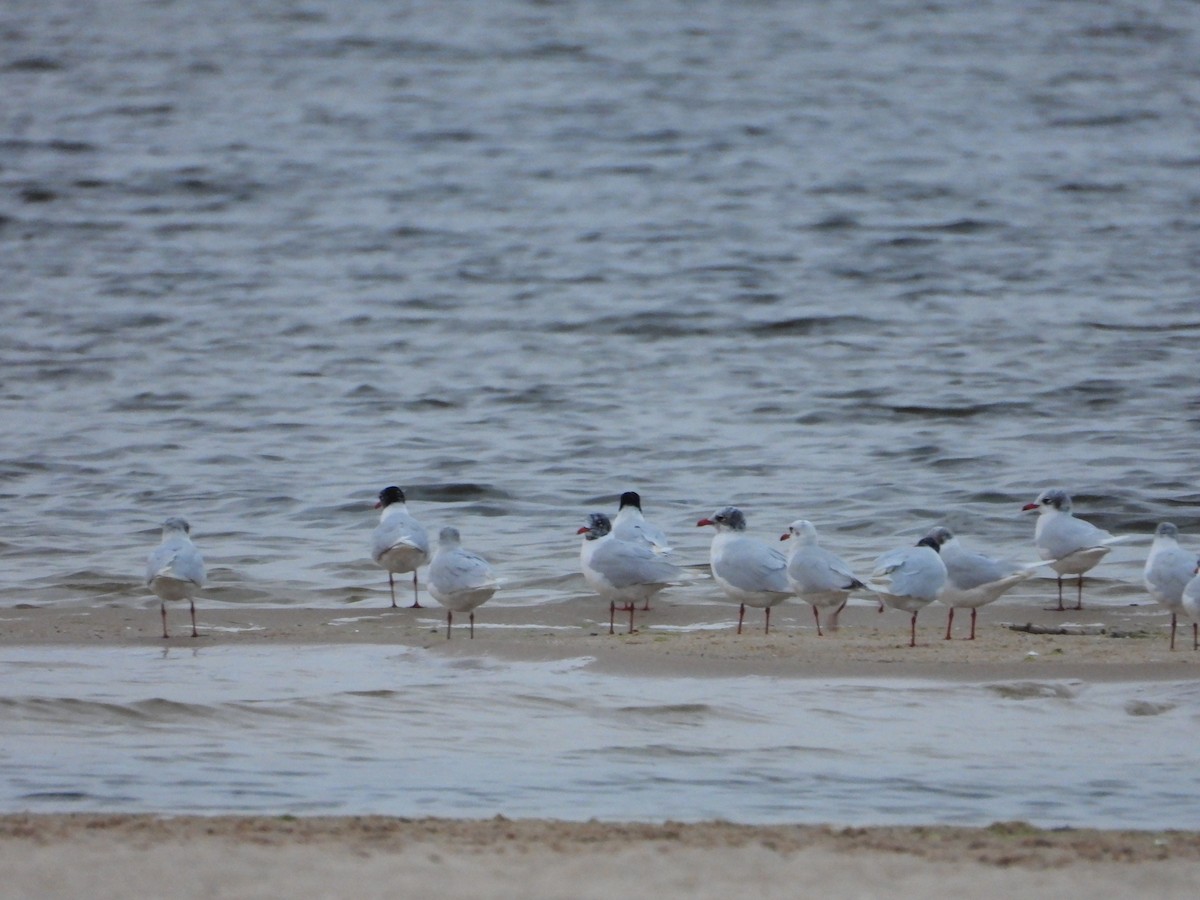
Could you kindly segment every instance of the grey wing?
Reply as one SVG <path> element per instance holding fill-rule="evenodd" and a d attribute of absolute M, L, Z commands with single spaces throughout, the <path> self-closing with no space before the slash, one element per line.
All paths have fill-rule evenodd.
<path fill-rule="evenodd" d="M 442 584 L 451 590 L 460 590 L 494 584 L 496 579 L 491 565 L 484 559 L 471 551 L 460 550 L 446 559 L 442 559 L 439 563 L 436 577 Z M 430 577 L 436 576 L 431 570 Z"/>
<path fill-rule="evenodd" d="M 882 555 L 877 558 L 873 566 L 872 576 L 877 578 L 892 575 L 897 568 L 903 565 L 909 554 L 909 548 L 899 548 Z"/>
<path fill-rule="evenodd" d="M 732 545 L 723 560 L 724 578 L 732 584 L 745 590 L 761 590 L 791 593 L 791 587 L 787 577 L 787 559 L 777 551 L 756 540 L 748 538 Z"/>
<path fill-rule="evenodd" d="M 1196 565 L 1196 557 L 1182 548 L 1174 547 L 1167 551 L 1160 553 L 1154 558 L 1152 566 L 1147 566 L 1144 576 L 1147 587 L 1153 592 L 1165 598 L 1177 599 L 1182 596 L 1184 589 L 1192 578 Z"/>
<path fill-rule="evenodd" d="M 651 546 L 657 553 L 667 553 L 672 549 L 663 531 L 647 522 L 627 519 L 616 524 L 613 530 L 613 536 L 620 540 L 634 542 L 644 542 Z"/>
<path fill-rule="evenodd" d="M 617 589 L 639 584 L 656 584 L 677 581 L 680 576 L 679 568 L 657 556 L 648 545 L 611 539 L 598 549 L 592 560 L 593 567 L 600 571 Z"/>
<path fill-rule="evenodd" d="M 375 560 L 398 544 L 404 544 L 427 553 L 429 548 L 427 532 L 421 525 L 409 516 L 397 516 L 380 523 L 373 532 L 372 555 Z"/>
<path fill-rule="evenodd" d="M 162 543 L 150 556 L 147 564 L 146 581 L 148 585 L 156 576 L 165 575 L 181 580 L 194 582 L 197 586 L 204 586 L 206 574 L 202 556 L 190 542 L 179 540 Z"/>
<path fill-rule="evenodd" d="M 948 575 L 956 587 L 965 590 L 994 582 L 1006 577 L 1016 571 L 1016 567 L 975 552 L 962 553 L 959 557 L 944 560 Z"/>
<path fill-rule="evenodd" d="M 912 554 L 898 567 L 892 571 L 891 592 L 899 596 L 926 597 L 934 595 L 941 589 L 946 577 L 945 570 L 936 557 L 925 554 Z"/>

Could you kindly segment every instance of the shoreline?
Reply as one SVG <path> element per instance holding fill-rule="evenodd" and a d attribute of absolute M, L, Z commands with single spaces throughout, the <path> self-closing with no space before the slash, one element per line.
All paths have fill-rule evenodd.
<path fill-rule="evenodd" d="M 457 622 L 448 641 L 443 609 L 245 607 L 228 605 L 197 608 L 200 637 L 191 638 L 186 605 L 167 609 L 172 636 L 164 641 L 156 605 L 75 607 L 21 605 L 0 609 L 0 647 L 46 647 L 53 646 L 185 648 L 333 644 L 382 644 L 422 650 L 453 658 L 487 656 L 514 663 L 581 659 L 601 671 L 642 676 L 939 679 L 966 681 L 1062 679 L 1090 681 L 1156 681 L 1195 678 L 1200 672 L 1200 652 L 1192 651 L 1190 628 L 1180 628 L 1175 651 L 1168 650 L 1167 614 L 1150 605 L 1103 607 L 1061 613 L 1021 604 L 985 607 L 980 613 L 976 640 L 945 640 L 945 609 L 934 605 L 919 618 L 917 647 L 908 647 L 907 615 L 891 611 L 879 615 L 873 605 L 853 605 L 843 611 L 840 629 L 818 638 L 807 607 L 792 603 L 773 610 L 771 634 L 763 634 L 760 610 L 748 610 L 744 634 L 735 634 L 735 605 L 658 602 L 650 612 L 637 611 L 635 633 L 622 633 L 629 617 L 618 617 L 617 634 L 608 635 L 607 609 L 590 596 L 535 607 L 485 606 L 477 612 L 474 638 Z M 1070 634 L 1037 633 L 1036 628 L 1057 629 L 1068 622 Z M 1035 632 L 1015 630 L 1011 626 L 1034 626 Z"/>

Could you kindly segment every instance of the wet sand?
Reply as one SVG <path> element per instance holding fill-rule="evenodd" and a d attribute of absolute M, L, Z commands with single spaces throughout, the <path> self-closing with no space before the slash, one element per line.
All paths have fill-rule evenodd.
<path fill-rule="evenodd" d="M 347 896 L 499 897 L 732 896 L 789 897 L 801 895 L 924 897 L 934 895 L 1091 897 L 1193 897 L 1200 872 L 1200 832 L 1040 830 L 1022 823 L 1000 823 L 986 828 L 928 827 L 748 826 L 720 823 L 667 824 L 361 817 L 80 815 L 11 815 L 0 817 L 0 859 L 7 897 L 312 897 Z M 593 598 L 576 598 L 544 607 L 484 606 L 477 614 L 475 639 L 458 622 L 447 641 L 443 610 L 386 608 L 304 609 L 200 606 L 200 638 L 190 638 L 186 606 L 169 609 L 172 638 L 162 640 L 157 605 L 81 608 L 19 606 L 0 610 L 0 646 L 176 646 L 182 647 L 274 643 L 388 643 L 454 656 L 490 655 L 509 660 L 585 659 L 609 672 L 689 677 L 749 675 L 810 678 L 1168 680 L 1200 675 L 1200 653 L 1191 651 L 1191 628 L 1180 629 L 1175 652 L 1168 650 L 1167 616 L 1148 603 L 1059 613 L 1021 602 L 981 610 L 976 641 L 964 641 L 968 616 L 959 616 L 955 640 L 945 641 L 945 608 L 934 605 L 921 614 L 917 648 L 908 647 L 907 616 L 861 604 L 846 609 L 839 630 L 818 638 L 807 606 L 784 606 L 773 611 L 771 635 L 762 634 L 762 611 L 748 610 L 746 632 L 735 634 L 736 607 L 662 600 L 636 616 L 638 631 L 627 635 L 627 615 L 610 637 L 606 610 Z M 1068 631 L 1062 635 L 1012 630 L 1012 624 Z"/>
<path fill-rule="evenodd" d="M 763 634 L 763 611 L 748 609 L 743 635 L 736 634 L 736 606 L 657 600 L 650 612 L 636 611 L 634 633 L 628 633 L 628 615 L 618 615 L 615 634 L 608 635 L 608 608 L 591 597 L 532 607 L 484 606 L 477 612 L 475 638 L 470 640 L 466 624 L 456 621 L 447 640 L 444 611 L 435 606 L 419 609 L 356 606 L 346 609 L 215 606 L 198 609 L 199 637 L 192 639 L 186 606 L 169 607 L 170 640 L 163 640 L 157 605 L 70 608 L 22 606 L 0 610 L 0 645 L 206 646 L 269 643 L 369 643 L 419 647 L 450 656 L 488 655 L 511 661 L 588 658 L 596 668 L 617 673 L 700 676 L 767 675 L 785 677 L 941 678 L 977 681 L 1020 678 L 1054 678 L 1096 680 L 1165 680 L 1195 677 L 1200 671 L 1200 652 L 1193 652 L 1190 626 L 1180 626 L 1174 651 L 1168 650 L 1168 616 L 1150 602 L 1061 613 L 1048 611 L 1033 602 L 989 606 L 980 611 L 976 641 L 966 640 L 969 615 L 957 614 L 953 640 L 945 641 L 946 609 L 936 603 L 920 613 L 917 647 L 909 647 L 908 615 L 890 610 L 880 614 L 873 605 L 852 605 L 842 613 L 840 630 L 818 637 L 808 607 L 790 604 L 774 609 L 770 634 Z M 1059 634 L 1013 631 L 1012 625 L 1069 632 Z"/>
<path fill-rule="evenodd" d="M 703 898 L 827 896 L 846 897 L 1012 896 L 1116 898 L 1133 896 L 1192 897 L 1200 870 L 1200 833 L 1043 830 L 1018 823 L 999 823 L 987 828 L 850 828 L 807 826 L 754 827 L 717 823 L 651 825 L 527 820 L 400 819 L 381 817 L 163 817 L 140 815 L 11 815 L 0 818 L 0 857 L 7 898 L 256 897 L 419 897 L 576 898 L 671 896 Z"/>

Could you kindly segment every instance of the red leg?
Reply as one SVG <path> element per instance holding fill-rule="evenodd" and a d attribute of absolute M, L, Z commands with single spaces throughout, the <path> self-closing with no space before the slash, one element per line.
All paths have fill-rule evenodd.
<path fill-rule="evenodd" d="M 165 609 L 165 602 L 160 602 L 160 609 L 162 621 L 163 633 L 162 637 L 166 639 L 169 637 L 167 629 L 167 617 Z"/>
<path fill-rule="evenodd" d="M 737 631 L 736 633 L 740 635 L 742 632 L 743 621 L 744 617 L 745 605 L 740 603 Z"/>
<path fill-rule="evenodd" d="M 647 598 L 644 603 L 643 611 L 648 611 L 651 609 L 650 604 L 650 598 Z"/>
<path fill-rule="evenodd" d="M 1066 611 L 1063 603 L 1062 588 L 1062 575 L 1057 575 L 1058 597 L 1058 606 L 1055 608 L 1047 608 L 1051 611 Z"/>
<path fill-rule="evenodd" d="M 818 608 L 814 605 L 812 608 L 814 617 L 816 624 L 817 632 L 819 637 L 823 636 L 823 633 L 821 627 Z"/>
<path fill-rule="evenodd" d="M 945 640 L 952 640 L 952 623 L 954 615 L 954 607 L 951 606 L 949 610 Z"/>
<path fill-rule="evenodd" d="M 975 640 L 975 628 L 977 612 L 977 608 L 972 608 L 971 613 L 971 623 L 969 640 Z"/>
<path fill-rule="evenodd" d="M 916 632 L 917 612 L 913 612 L 911 622 L 911 632 L 910 647 L 916 647 Z"/>
<path fill-rule="evenodd" d="M 196 625 L 196 621 L 194 600 L 189 599 L 190 605 L 192 632 L 192 638 L 198 637 L 198 633 Z"/>
<path fill-rule="evenodd" d="M 414 596 L 414 602 L 410 608 L 422 608 L 419 602 L 418 581 L 418 575 L 416 570 L 414 570 L 413 578 Z"/>

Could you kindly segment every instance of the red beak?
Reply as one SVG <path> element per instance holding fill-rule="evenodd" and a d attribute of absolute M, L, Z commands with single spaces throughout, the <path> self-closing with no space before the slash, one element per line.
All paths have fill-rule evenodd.
<path fill-rule="evenodd" d="M 703 518 L 697 522 L 697 527 L 712 525 L 716 525 L 713 521 L 707 518 Z"/>
<path fill-rule="evenodd" d="M 590 531 L 590 528 L 587 526 L 582 526 L 576 531 L 577 535 L 586 533 Z"/>
<path fill-rule="evenodd" d="M 382 507 L 382 501 L 377 501 L 375 505 L 374 506 L 375 509 L 378 509 Z"/>
<path fill-rule="evenodd" d="M 785 533 L 780 536 L 779 540 L 782 541 L 790 539 L 791 535 L 789 531 L 788 533 Z"/>
<path fill-rule="evenodd" d="M 1034 510 L 1039 508 L 1037 503 L 1028 503 L 1022 507 L 1022 511 L 1029 511 Z"/>

